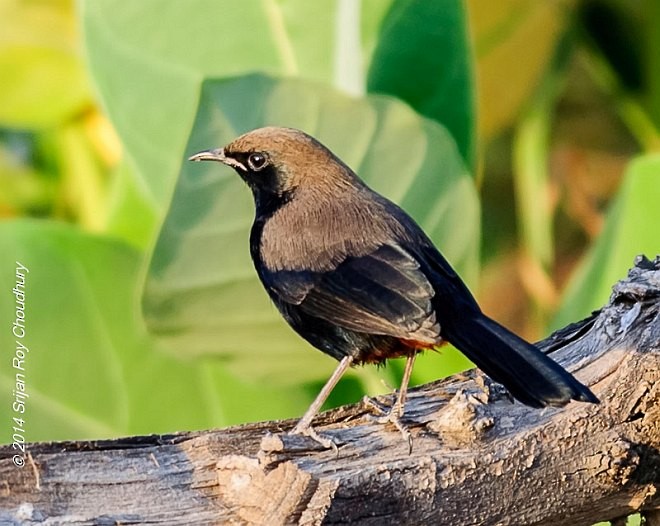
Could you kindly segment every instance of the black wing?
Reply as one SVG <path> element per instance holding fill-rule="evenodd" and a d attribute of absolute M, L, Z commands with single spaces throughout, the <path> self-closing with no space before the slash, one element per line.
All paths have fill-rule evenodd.
<path fill-rule="evenodd" d="M 295 271 L 264 272 L 263 278 L 267 287 L 281 301 L 298 306 L 305 313 L 357 332 L 385 335 L 427 343 L 431 345 L 440 342 L 440 330 L 432 305 L 434 290 L 415 258 L 398 245 L 382 245 L 366 255 L 346 258 L 333 269 L 321 272 Z"/>

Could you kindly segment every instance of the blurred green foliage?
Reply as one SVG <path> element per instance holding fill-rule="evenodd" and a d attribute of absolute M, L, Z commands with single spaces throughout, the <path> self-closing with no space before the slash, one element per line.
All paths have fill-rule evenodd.
<path fill-rule="evenodd" d="M 660 79 L 660 16 L 656 2 L 613 0 L 539 2 L 535 0 L 414 2 L 406 0 L 323 1 L 283 0 L 232 2 L 225 0 L 83 0 L 76 4 L 67 0 L 0 0 L 0 185 L 0 291 L 0 347 L 8 350 L 0 363 L 0 407 L 10 409 L 15 372 L 11 366 L 13 305 L 16 260 L 30 267 L 26 294 L 29 355 L 27 433 L 28 440 L 75 439 L 212 427 L 301 414 L 335 363 L 310 349 L 281 322 L 257 282 L 247 255 L 247 233 L 253 212 L 249 194 L 234 175 L 218 166 L 189 166 L 184 159 L 195 150 L 222 145 L 240 132 L 266 124 L 293 125 L 317 135 L 376 188 L 398 201 L 417 218 L 476 291 L 486 311 L 529 337 L 584 316 L 607 300 L 612 283 L 624 276 L 636 253 L 654 256 L 658 251 Z M 352 374 L 333 395 L 333 403 L 356 401 L 362 393 L 385 392 L 399 381 L 400 363 L 383 369 L 365 368 Z M 467 367 L 467 361 L 451 351 L 428 353 L 417 362 L 414 381 L 427 381 Z M 9 424 L 0 427 L 0 442 L 10 441 Z"/>

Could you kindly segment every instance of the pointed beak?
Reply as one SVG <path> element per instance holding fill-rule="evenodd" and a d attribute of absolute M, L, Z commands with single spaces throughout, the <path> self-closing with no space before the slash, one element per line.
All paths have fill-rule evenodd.
<path fill-rule="evenodd" d="M 216 161 L 221 162 L 227 164 L 227 158 L 224 153 L 224 148 L 219 148 L 217 149 L 201 151 L 193 155 L 188 158 L 189 161 Z"/>

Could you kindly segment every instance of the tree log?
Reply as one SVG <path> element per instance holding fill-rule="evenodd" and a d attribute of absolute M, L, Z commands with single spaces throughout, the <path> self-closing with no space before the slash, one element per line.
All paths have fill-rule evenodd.
<path fill-rule="evenodd" d="M 0 447 L 0 524 L 259 524 L 337 524 L 586 525 L 639 512 L 656 522 L 660 507 L 660 260 L 638 258 L 627 279 L 616 284 L 608 305 L 585 320 L 560 330 L 538 345 L 590 387 L 601 400 L 601 405 L 571 403 L 565 408 L 532 409 L 511 401 L 504 389 L 475 370 L 411 390 L 404 419 L 413 436 L 413 452 L 395 428 L 374 422 L 365 403 L 342 407 L 321 414 L 314 423 L 318 432 L 337 443 L 337 451 L 325 450 L 307 438 L 285 435 L 295 421 L 264 422 L 211 431 L 93 441 L 29 444 L 25 468 L 17 468 L 11 460 L 15 452 L 10 446 Z M 380 404 L 392 404 L 393 395 L 379 397 Z"/>

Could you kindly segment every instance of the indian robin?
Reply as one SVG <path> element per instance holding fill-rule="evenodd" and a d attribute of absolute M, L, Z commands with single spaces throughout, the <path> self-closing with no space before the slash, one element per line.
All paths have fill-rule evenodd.
<path fill-rule="evenodd" d="M 399 427 L 408 383 L 417 352 L 450 342 L 494 380 L 504 385 L 515 399 L 532 407 L 563 406 L 571 400 L 599 402 L 590 390 L 540 350 L 483 314 L 468 288 L 414 220 L 398 206 L 369 188 L 353 171 L 322 144 L 305 133 L 291 128 L 265 127 L 246 133 L 223 148 L 199 152 L 189 159 L 218 161 L 232 167 L 251 189 L 257 211 L 250 235 L 250 250 L 256 271 L 268 294 L 290 326 L 312 345 L 341 362 L 292 433 L 307 434 L 327 445 L 311 428 L 312 420 L 344 372 L 353 364 L 380 363 L 392 357 L 407 357 L 402 385 L 388 418 Z"/>

